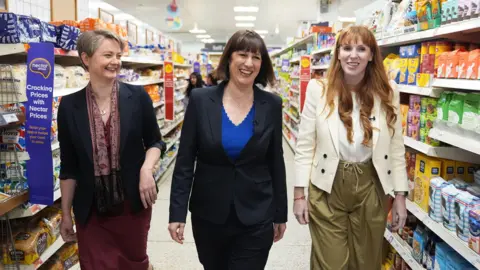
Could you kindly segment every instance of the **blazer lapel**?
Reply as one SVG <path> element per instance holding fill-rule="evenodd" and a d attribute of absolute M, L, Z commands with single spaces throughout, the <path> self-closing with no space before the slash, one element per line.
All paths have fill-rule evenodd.
<path fill-rule="evenodd" d="M 87 152 L 87 155 L 92 163 L 93 165 L 93 148 L 91 135 L 90 131 L 90 127 L 86 99 L 86 91 L 87 90 L 83 89 L 80 96 L 76 101 L 75 106 L 76 109 L 74 113 L 74 117 L 76 124 L 77 130 L 80 135 L 81 141 L 83 142 L 85 151 Z"/>
<path fill-rule="evenodd" d="M 372 137 L 373 151 L 375 151 L 379 137 L 380 131 L 381 133 L 380 127 L 383 126 L 382 123 L 384 117 L 381 117 L 381 111 L 380 106 L 381 102 L 379 98 L 375 96 L 374 102 L 374 106 L 372 110 L 371 121 L 370 120 L 373 131 L 372 129 L 373 134 Z"/>
<path fill-rule="evenodd" d="M 124 84 L 120 82 L 119 89 L 119 100 L 120 122 L 120 158 L 122 155 L 122 153 L 125 146 L 129 131 L 130 127 L 131 117 L 133 113 L 133 109 L 131 99 L 132 93 L 130 89 Z"/>
<path fill-rule="evenodd" d="M 212 143 L 216 146 L 217 150 L 221 152 L 225 157 L 226 159 L 231 160 L 227 155 L 224 150 L 222 142 L 222 115 L 223 105 L 222 101 L 224 88 L 225 86 L 225 82 L 219 84 L 209 97 L 212 103 L 207 106 L 207 111 L 211 134 L 211 139 Z"/>
<path fill-rule="evenodd" d="M 327 119 L 327 121 L 331 137 L 332 142 L 333 141 L 336 151 L 337 155 L 339 155 L 339 143 L 338 126 L 341 120 L 338 114 L 338 97 L 335 97 L 334 102 L 334 106 L 333 108 L 334 110 L 331 114 Z M 328 103 L 326 106 L 328 107 Z"/>

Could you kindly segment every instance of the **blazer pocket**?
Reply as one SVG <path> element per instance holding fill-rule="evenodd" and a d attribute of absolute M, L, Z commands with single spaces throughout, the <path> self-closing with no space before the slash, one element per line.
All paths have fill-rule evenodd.
<path fill-rule="evenodd" d="M 317 169 L 319 161 L 318 157 L 317 156 L 316 154 L 315 156 L 312 163 L 311 174 L 311 180 L 314 180 L 317 174 Z"/>

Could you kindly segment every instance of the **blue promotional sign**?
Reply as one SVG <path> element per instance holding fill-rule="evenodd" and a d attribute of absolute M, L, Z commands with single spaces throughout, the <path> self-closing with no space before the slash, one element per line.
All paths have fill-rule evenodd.
<path fill-rule="evenodd" d="M 200 73 L 201 72 L 200 68 L 200 64 L 199 62 L 195 62 L 193 66 L 194 72 Z"/>
<path fill-rule="evenodd" d="M 281 68 L 282 72 L 288 72 L 290 67 L 290 64 L 289 59 L 284 59 L 282 60 L 282 64 Z"/>
<path fill-rule="evenodd" d="M 30 193 L 30 202 L 34 204 L 50 205 L 54 203 L 53 192 L 54 187 L 53 178 L 53 166 L 51 140 L 52 110 L 54 83 L 53 79 L 54 73 L 54 48 L 52 43 L 31 43 L 27 58 L 27 74 L 26 91 L 28 99 L 26 103 L 26 146 L 30 158 L 27 162 L 27 176 Z"/>
<path fill-rule="evenodd" d="M 207 67 L 207 74 L 210 74 L 212 72 L 213 68 L 214 67 L 210 64 L 208 64 Z"/>

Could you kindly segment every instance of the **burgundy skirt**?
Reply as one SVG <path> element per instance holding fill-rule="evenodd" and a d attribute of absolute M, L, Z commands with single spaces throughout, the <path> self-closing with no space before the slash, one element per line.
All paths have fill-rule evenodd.
<path fill-rule="evenodd" d="M 144 209 L 140 212 L 135 214 L 131 213 L 130 203 L 125 203 L 125 208 L 122 215 L 111 217 L 98 216 L 96 211 L 92 210 L 91 216 L 85 225 L 77 224 L 76 229 L 78 242 L 80 266 L 82 270 L 147 270 L 149 265 L 149 259 L 147 253 L 147 244 L 152 212 L 152 208 Z"/>

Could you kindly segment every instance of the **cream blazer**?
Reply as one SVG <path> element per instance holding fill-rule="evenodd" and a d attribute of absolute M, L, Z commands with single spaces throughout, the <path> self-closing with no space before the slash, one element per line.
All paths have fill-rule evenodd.
<path fill-rule="evenodd" d="M 329 193 L 331 192 L 334 179 L 339 162 L 339 140 L 344 138 L 338 138 L 339 125 L 343 125 L 338 114 L 338 97 L 335 101 L 334 112 L 327 118 L 329 108 L 324 109 L 326 101 L 326 94 L 322 96 L 323 90 L 322 83 L 312 79 L 307 86 L 306 97 L 300 123 L 296 147 L 295 162 L 296 177 L 295 182 L 295 187 L 308 187 L 310 181 L 317 187 Z M 372 114 L 372 125 L 373 129 L 372 146 L 372 160 L 385 193 L 389 193 L 393 191 L 408 191 L 408 184 L 406 172 L 405 150 L 402 132 L 399 93 L 396 89 L 396 84 L 392 80 L 391 84 L 394 90 L 394 97 L 393 101 L 398 117 L 394 126 L 395 132 L 393 138 L 386 122 L 386 114 L 381 108 L 380 99 L 376 97 Z"/>

